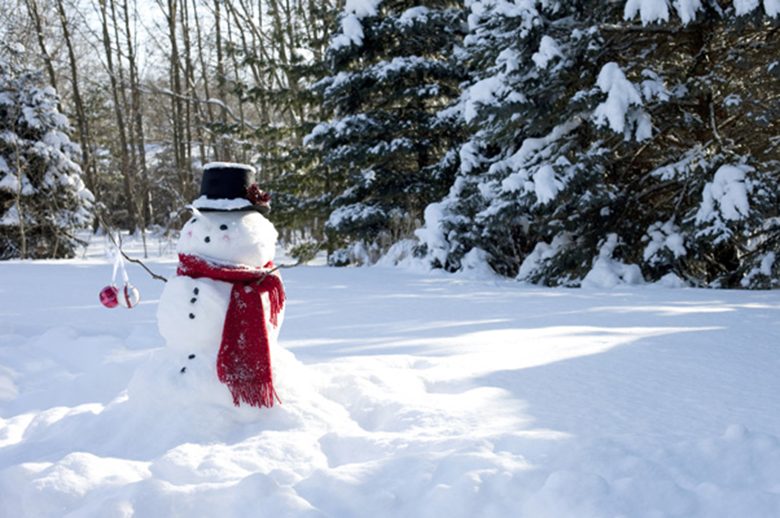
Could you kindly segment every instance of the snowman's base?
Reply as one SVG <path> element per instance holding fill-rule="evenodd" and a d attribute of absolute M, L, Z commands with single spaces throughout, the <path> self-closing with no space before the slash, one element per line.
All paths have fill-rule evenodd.
<path fill-rule="evenodd" d="M 106 439 L 131 443 L 140 452 L 159 453 L 184 442 L 236 442 L 263 431 L 281 431 L 315 427 L 328 428 L 345 410 L 320 394 L 318 376 L 295 358 L 292 353 L 275 345 L 272 350 L 276 389 L 283 403 L 270 408 L 259 408 L 243 405 L 239 407 L 234 406 L 230 392 L 216 377 L 215 357 L 200 353 L 193 358 L 162 348 L 156 351 L 138 368 L 129 385 L 126 398 L 109 406 L 101 417 L 123 421 L 122 436 Z"/>

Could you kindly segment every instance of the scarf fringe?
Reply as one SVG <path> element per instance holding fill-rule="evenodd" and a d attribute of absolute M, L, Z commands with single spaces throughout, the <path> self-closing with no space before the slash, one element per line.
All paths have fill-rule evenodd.
<path fill-rule="evenodd" d="M 270 408 L 274 406 L 275 400 L 282 404 L 273 386 L 272 382 L 251 385 L 239 383 L 227 382 L 219 380 L 226 384 L 232 395 L 234 405 L 239 407 L 241 402 L 260 408 Z"/>
<path fill-rule="evenodd" d="M 282 282 L 280 277 L 274 274 L 271 274 L 261 282 L 261 285 L 270 284 L 270 286 L 267 292 L 269 297 L 270 308 L 270 316 L 269 320 L 272 325 L 278 326 L 278 317 L 285 303 L 285 292 L 283 288 Z"/>

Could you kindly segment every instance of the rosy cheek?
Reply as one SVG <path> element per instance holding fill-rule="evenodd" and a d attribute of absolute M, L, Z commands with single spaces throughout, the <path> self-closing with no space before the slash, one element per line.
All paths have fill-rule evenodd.
<path fill-rule="evenodd" d="M 222 238 L 222 240 L 226 242 L 230 242 L 230 237 L 228 235 L 224 235 Z"/>
<path fill-rule="evenodd" d="M 191 229 L 190 231 L 187 232 L 187 237 L 190 238 L 191 238 L 193 234 Z"/>

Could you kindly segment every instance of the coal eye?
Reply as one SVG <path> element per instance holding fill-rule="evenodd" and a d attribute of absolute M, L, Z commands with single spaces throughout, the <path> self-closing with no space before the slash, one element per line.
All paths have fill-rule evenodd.
<path fill-rule="evenodd" d="M 193 218 L 190 222 L 191 223 L 195 223 L 197 220 L 197 218 Z"/>
<path fill-rule="evenodd" d="M 221 224 L 219 228 L 224 231 L 228 229 L 228 226 L 225 224 Z"/>

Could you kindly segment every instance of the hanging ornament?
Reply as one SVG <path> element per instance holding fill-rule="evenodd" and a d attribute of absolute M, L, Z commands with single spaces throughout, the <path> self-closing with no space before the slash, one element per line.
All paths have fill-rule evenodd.
<path fill-rule="evenodd" d="M 100 301 L 102 305 L 108 308 L 115 308 L 118 304 L 118 287 L 111 285 L 105 287 L 101 290 L 99 295 Z"/>
<path fill-rule="evenodd" d="M 123 289 L 119 291 L 118 301 L 120 305 L 126 308 L 131 308 L 138 304 L 140 300 L 140 294 L 138 289 L 129 283 L 125 283 Z"/>
<path fill-rule="evenodd" d="M 114 265 L 111 285 L 104 287 L 99 294 L 101 304 L 108 308 L 113 308 L 119 305 L 128 309 L 137 305 L 140 300 L 140 294 L 138 289 L 129 282 L 129 277 L 125 268 L 124 260 L 121 251 L 117 248 L 115 255 Z M 116 283 L 117 275 L 121 271 L 123 282 L 123 288 L 118 288 Z"/>

